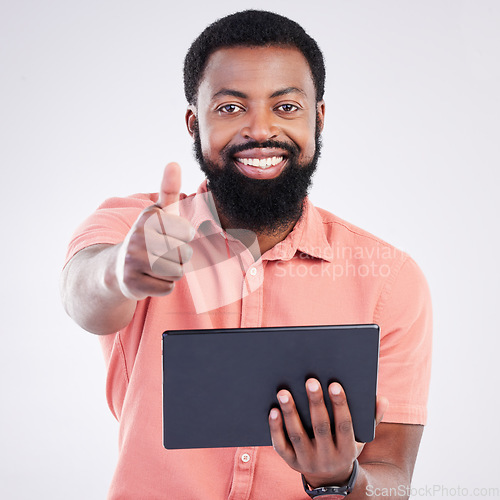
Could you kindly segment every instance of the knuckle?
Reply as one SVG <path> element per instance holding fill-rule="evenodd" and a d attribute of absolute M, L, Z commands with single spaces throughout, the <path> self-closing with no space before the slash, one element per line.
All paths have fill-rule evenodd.
<path fill-rule="evenodd" d="M 303 435 L 299 433 L 289 433 L 288 435 L 290 442 L 294 445 L 300 445 L 303 441 Z"/>
<path fill-rule="evenodd" d="M 184 262 L 185 261 L 190 260 L 193 254 L 193 248 L 192 246 L 188 244 L 184 244 L 181 248 L 181 254 Z"/>
<path fill-rule="evenodd" d="M 338 432 L 342 434 L 348 434 L 352 432 L 352 422 L 348 420 L 344 420 L 337 425 Z"/>
<path fill-rule="evenodd" d="M 194 229 L 188 220 L 183 218 L 180 218 L 179 222 L 183 237 L 184 241 L 189 241 L 193 238 L 194 234 Z"/>
<path fill-rule="evenodd" d="M 143 240 L 139 240 L 136 234 L 136 237 L 132 237 L 128 243 L 125 253 L 125 259 L 124 259 L 126 263 L 134 263 L 138 258 L 142 251 L 144 247 Z"/>
<path fill-rule="evenodd" d="M 134 284 L 136 280 L 136 276 L 135 271 L 131 265 L 126 260 L 125 265 L 123 272 L 123 281 L 127 286 Z"/>
<path fill-rule="evenodd" d="M 331 434 L 331 430 L 329 422 L 324 421 L 314 426 L 314 431 L 315 435 L 320 436 L 327 436 Z"/>
<path fill-rule="evenodd" d="M 175 279 L 179 279 L 183 277 L 185 272 L 184 271 L 184 267 L 180 264 L 176 264 L 174 270 L 173 276 Z"/>
<path fill-rule="evenodd" d="M 124 263 L 126 267 L 127 268 L 131 268 L 134 264 L 136 261 L 135 255 L 130 251 L 130 248 L 128 248 L 124 258 Z"/>

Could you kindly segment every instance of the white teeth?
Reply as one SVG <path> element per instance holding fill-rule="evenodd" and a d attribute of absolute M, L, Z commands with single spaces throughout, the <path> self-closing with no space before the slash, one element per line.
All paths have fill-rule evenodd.
<path fill-rule="evenodd" d="M 283 161 L 283 157 L 282 156 L 278 157 L 272 157 L 257 159 L 259 158 L 238 158 L 237 160 L 242 164 L 256 167 L 265 168 L 276 165 Z"/>

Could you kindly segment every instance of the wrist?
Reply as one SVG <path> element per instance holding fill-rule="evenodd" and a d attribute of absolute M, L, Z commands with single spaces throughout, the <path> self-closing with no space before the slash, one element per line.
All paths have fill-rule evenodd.
<path fill-rule="evenodd" d="M 346 480 L 341 482 L 335 482 L 335 485 L 327 486 L 311 487 L 306 478 L 302 474 L 302 478 L 304 489 L 309 496 L 313 499 L 320 499 L 329 500 L 340 499 L 350 494 L 354 487 L 358 472 L 359 465 L 356 458 L 351 468 L 350 474 Z"/>
<path fill-rule="evenodd" d="M 133 301 L 137 302 L 138 298 L 136 297 L 130 292 L 125 284 L 125 257 L 126 257 L 122 242 L 109 248 L 106 257 L 107 261 L 104 269 L 103 284 L 110 299 L 118 303 Z"/>
<path fill-rule="evenodd" d="M 307 483 L 311 488 L 317 488 L 321 487 L 325 485 L 329 485 L 334 484 L 339 486 L 343 486 L 347 485 L 352 474 L 354 466 L 354 461 L 347 470 L 340 475 L 333 478 L 331 477 L 326 478 L 317 476 L 307 475 L 302 474 Z"/>

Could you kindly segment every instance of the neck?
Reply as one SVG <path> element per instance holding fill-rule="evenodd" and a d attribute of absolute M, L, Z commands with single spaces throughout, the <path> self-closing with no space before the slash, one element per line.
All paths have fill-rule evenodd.
<path fill-rule="evenodd" d="M 276 235 L 258 234 L 257 232 L 257 237 L 259 244 L 261 255 L 281 241 L 285 239 L 287 235 L 291 232 L 296 222 L 296 221 L 288 226 L 285 230 Z"/>
<path fill-rule="evenodd" d="M 293 221 L 284 228 L 276 232 L 271 233 L 265 232 L 258 232 L 254 231 L 257 237 L 257 240 L 259 244 L 260 255 L 262 255 L 268 250 L 275 246 L 276 244 L 285 239 L 287 235 L 291 232 L 297 221 Z M 238 226 L 234 224 L 218 209 L 218 215 L 222 228 L 227 232 L 231 233 L 231 229 L 238 229 Z M 248 242 L 242 241 L 248 248 L 250 246 Z M 254 258 L 258 258 L 259 256 L 254 255 Z"/>

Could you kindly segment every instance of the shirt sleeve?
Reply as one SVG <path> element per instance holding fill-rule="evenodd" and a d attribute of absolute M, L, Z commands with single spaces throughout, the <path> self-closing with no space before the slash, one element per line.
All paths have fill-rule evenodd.
<path fill-rule="evenodd" d="M 378 387 L 378 394 L 389 398 L 389 406 L 383 418 L 384 422 L 415 424 L 427 424 L 427 406 L 431 369 L 432 333 L 432 310 L 430 292 L 427 282 L 421 270 L 409 256 L 405 255 L 399 267 L 386 284 L 381 294 L 375 311 L 374 320 L 381 328 Z"/>
<path fill-rule="evenodd" d="M 137 194 L 124 198 L 110 198 L 100 205 L 97 210 L 78 226 L 73 235 L 69 243 L 64 266 L 68 263 L 75 254 L 86 247 L 97 244 L 117 244 L 122 242 L 142 210 L 156 202 L 156 195 Z"/>

